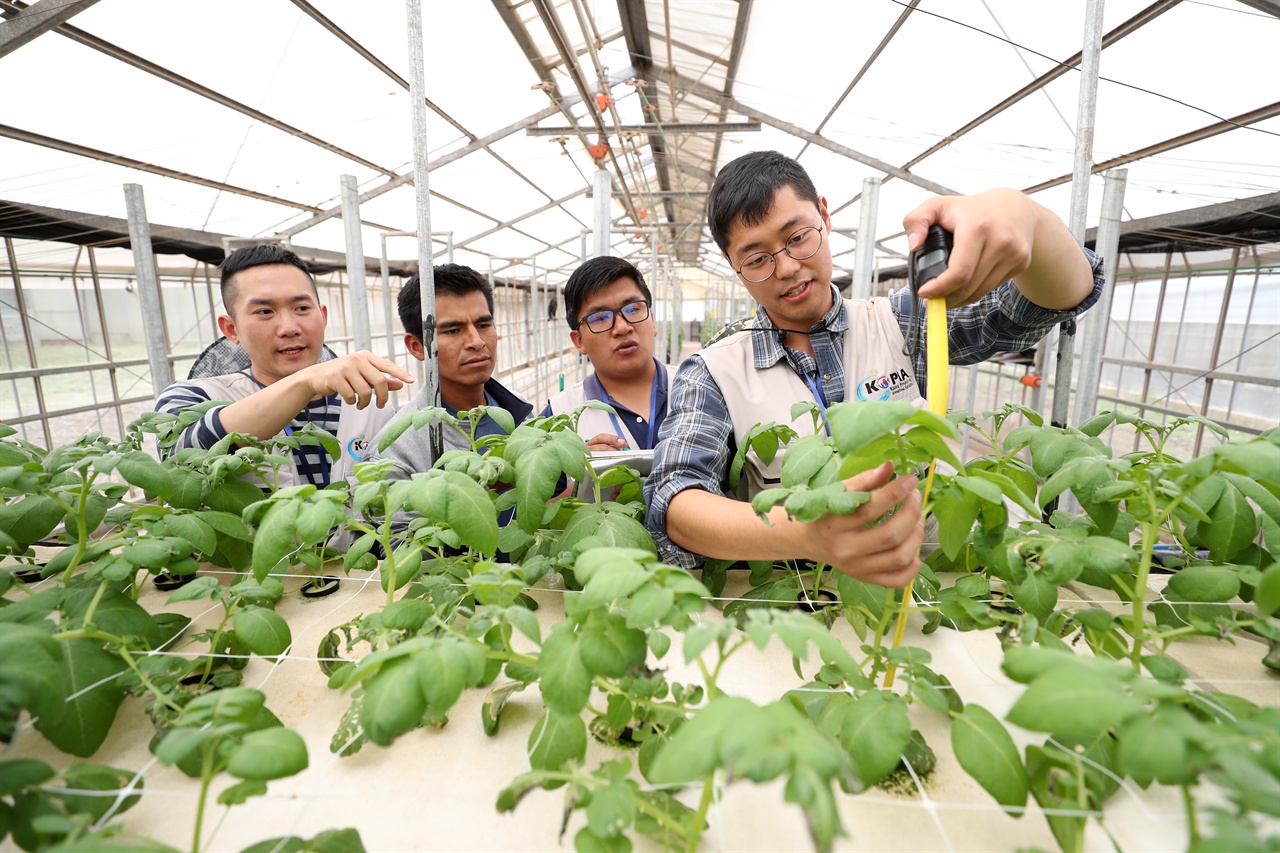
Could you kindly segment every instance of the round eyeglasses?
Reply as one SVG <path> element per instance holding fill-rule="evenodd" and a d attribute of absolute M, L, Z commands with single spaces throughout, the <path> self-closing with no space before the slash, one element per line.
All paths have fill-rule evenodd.
<path fill-rule="evenodd" d="M 585 325 L 592 333 L 601 334 L 611 331 L 619 315 L 630 325 L 636 325 L 648 319 L 650 315 L 649 303 L 643 300 L 639 300 L 624 304 L 618 308 L 598 311 L 588 314 L 579 321 L 579 327 Z"/>
<path fill-rule="evenodd" d="M 784 252 L 793 259 L 799 261 L 808 259 L 817 253 L 822 244 L 822 226 L 807 226 L 796 231 L 788 238 L 784 247 L 776 252 L 760 251 L 749 255 L 743 262 L 741 268 L 735 270 L 746 282 L 759 283 L 766 281 L 774 274 L 776 263 L 775 259 L 777 254 Z"/>

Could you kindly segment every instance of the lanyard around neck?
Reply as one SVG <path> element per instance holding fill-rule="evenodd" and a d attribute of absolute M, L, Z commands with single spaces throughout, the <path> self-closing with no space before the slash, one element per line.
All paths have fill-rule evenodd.
<path fill-rule="evenodd" d="M 821 387 L 816 381 L 816 372 L 814 375 L 804 374 L 803 378 L 813 394 L 814 398 L 822 413 L 825 431 L 830 435 L 829 425 L 826 424 L 827 406 Z"/>

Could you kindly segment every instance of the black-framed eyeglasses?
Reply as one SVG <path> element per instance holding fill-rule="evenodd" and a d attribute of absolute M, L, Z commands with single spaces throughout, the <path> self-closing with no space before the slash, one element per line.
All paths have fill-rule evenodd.
<path fill-rule="evenodd" d="M 611 331 L 615 325 L 616 317 L 621 316 L 629 325 L 635 325 L 648 319 L 650 315 L 649 303 L 644 300 L 637 300 L 625 304 L 615 309 L 609 309 L 593 312 L 582 318 L 578 323 L 578 327 L 585 325 L 592 333 L 601 334 Z"/>
<path fill-rule="evenodd" d="M 776 265 L 776 255 L 785 251 L 792 259 L 799 261 L 808 259 L 818 252 L 822 244 L 822 226 L 807 226 L 796 231 L 788 238 L 784 247 L 776 252 L 760 251 L 749 255 L 743 262 L 741 268 L 734 270 L 746 281 L 752 283 L 760 283 L 769 279 L 774 273 Z"/>

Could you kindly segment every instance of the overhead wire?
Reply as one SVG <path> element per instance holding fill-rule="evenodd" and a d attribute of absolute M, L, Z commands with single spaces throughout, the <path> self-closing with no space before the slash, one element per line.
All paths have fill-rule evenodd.
<path fill-rule="evenodd" d="M 1280 132 L 1272 131 L 1252 125 L 1240 124 L 1207 109 L 1168 95 L 1137 85 L 1099 74 L 1097 79 L 1160 98 L 1204 114 L 1224 123 L 1230 124 L 1242 130 L 1249 130 L 1274 136 L 1280 136 Z M 1018 42 L 975 26 L 927 9 L 917 9 L 922 13 L 964 28 L 969 29 L 993 39 L 1005 42 L 1019 49 L 1031 53 L 1056 65 L 1072 70 L 1079 70 L 1077 66 L 1065 63 Z M 899 5 L 907 5 L 906 0 L 889 0 Z"/>

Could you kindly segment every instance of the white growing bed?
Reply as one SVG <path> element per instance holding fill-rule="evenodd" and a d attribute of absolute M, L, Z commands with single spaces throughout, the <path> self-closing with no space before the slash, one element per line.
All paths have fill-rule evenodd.
<path fill-rule="evenodd" d="M 215 780 L 206 811 L 204 851 L 236 851 L 267 838 L 292 834 L 308 838 L 325 829 L 356 827 L 369 850 L 570 850 L 584 816 L 575 812 L 562 839 L 563 791 L 534 791 L 509 815 L 495 810 L 497 793 L 529 767 L 526 754 L 529 732 L 543 709 L 535 687 L 513 695 L 495 737 L 484 735 L 479 711 L 488 689 L 465 691 L 442 730 L 417 729 L 386 749 L 367 744 L 357 755 L 339 759 L 328 748 L 350 696 L 328 688 L 316 658 L 317 645 L 330 628 L 381 607 L 386 597 L 375 579 L 349 578 L 335 595 L 313 601 L 300 597 L 298 578 L 284 578 L 287 593 L 276 609 L 291 625 L 294 645 L 277 663 L 254 657 L 244 671 L 244 685 L 265 691 L 269 708 L 308 743 L 310 767 L 298 776 L 270 783 L 268 794 L 227 811 L 216 803 L 216 793 L 236 781 L 227 775 Z M 848 837 L 836 841 L 836 850 L 1004 850 L 1058 847 L 1034 800 L 1021 818 L 1006 814 L 953 760 L 947 721 L 936 711 L 913 705 L 911 718 L 938 756 L 938 766 L 919 791 L 889 793 L 878 788 L 857 796 L 838 796 Z M 138 698 L 123 704 L 110 736 L 90 761 L 132 771 L 146 783 L 141 802 L 122 817 L 127 830 L 190 850 L 199 783 L 158 762 L 147 748 L 154 731 Z M 812 846 L 799 809 L 783 802 L 781 782 L 760 786 L 739 782 L 723 787 L 711 810 L 702 849 L 721 851 L 807 850 Z M 1001 650 L 993 631 L 921 633 L 915 616 L 904 642 L 930 651 L 933 669 L 948 676 L 963 698 L 1002 716 L 1023 689 L 1000 672 Z M 1106 805 L 1105 824 L 1121 849 L 1130 852 L 1184 849 L 1186 839 L 1181 791 L 1154 786 L 1144 791 L 1127 781 Z M 1279 680 L 1259 663 L 1266 647 L 1246 638 L 1233 645 L 1204 639 L 1179 643 L 1174 653 L 1200 685 L 1216 687 L 1263 704 L 1280 705 Z M 732 657 L 718 681 L 722 691 L 766 704 L 799 685 L 788 651 L 775 640 L 761 653 L 751 645 Z M 2 758 L 38 757 L 61 769 L 79 760 L 54 750 L 26 720 Z M 140 602 L 152 612 L 167 609 L 194 617 L 192 631 L 215 620 L 221 611 L 206 600 L 165 607 L 166 594 L 149 587 Z M 549 586 L 532 590 L 544 632 L 563 616 L 564 590 Z M 685 666 L 676 643 L 662 662 L 671 681 L 697 683 L 697 668 Z M 1111 840 L 1090 820 L 1086 836 L 1087 850 L 1111 850 Z M 588 767 L 625 752 L 593 741 L 589 748 Z M 853 648 L 859 641 L 843 618 L 832 629 Z M 726 597 L 745 591 L 746 576 L 731 575 Z M 1020 747 L 1045 738 L 1010 727 Z M 637 849 L 653 848 L 652 842 L 636 835 Z M 804 668 L 806 677 L 816 671 L 816 659 Z M 681 796 L 695 806 L 696 790 Z M 10 837 L 0 850 L 16 850 Z M 701 618 L 721 618 L 711 608 Z"/>

